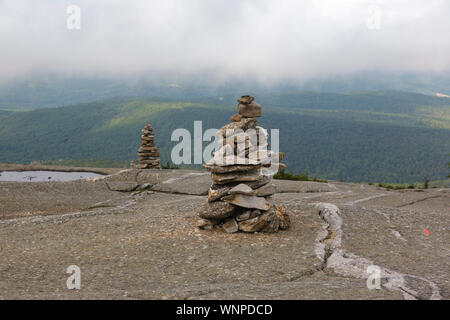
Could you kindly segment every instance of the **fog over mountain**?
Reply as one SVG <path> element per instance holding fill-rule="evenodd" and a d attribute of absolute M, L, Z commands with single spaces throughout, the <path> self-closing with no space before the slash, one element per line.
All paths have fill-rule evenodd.
<path fill-rule="evenodd" d="M 182 77 L 206 74 L 216 82 L 224 82 L 231 77 L 249 79 L 268 84 L 281 81 L 308 81 L 318 78 L 329 78 L 373 71 L 395 73 L 420 73 L 441 75 L 450 69 L 450 18 L 450 2 L 445 0 L 379 1 L 301 1 L 293 0 L 271 1 L 233 0 L 227 1 L 207 0 L 166 0 L 156 1 L 78 0 L 64 1 L 42 0 L 0 0 L 0 83 L 4 84 L 37 73 L 51 73 L 63 76 L 104 77 L 133 77 L 155 75 Z M 73 5 L 80 7 L 81 29 L 69 29 L 66 22 L 73 12 L 67 13 L 67 7 Z"/>

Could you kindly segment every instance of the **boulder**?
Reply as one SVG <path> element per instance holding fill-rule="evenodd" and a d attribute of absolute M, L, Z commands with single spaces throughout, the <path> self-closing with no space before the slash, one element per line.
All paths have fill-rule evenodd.
<path fill-rule="evenodd" d="M 219 199 L 224 196 L 228 195 L 229 190 L 239 184 L 244 184 L 253 189 L 257 189 L 265 185 L 271 181 L 268 177 L 262 177 L 262 179 L 257 181 L 249 182 L 234 182 L 227 184 L 214 184 L 209 188 L 208 195 L 208 201 L 210 202 L 215 201 Z"/>
<path fill-rule="evenodd" d="M 247 220 L 241 221 L 238 223 L 240 231 L 253 233 L 254 232 L 275 232 L 278 227 L 277 222 L 273 222 L 278 220 L 276 215 L 274 211 L 270 210 L 254 218 Z"/>
<path fill-rule="evenodd" d="M 206 165 L 213 165 L 226 167 L 228 166 L 241 165 L 245 165 L 254 166 L 254 168 L 258 167 L 259 168 L 261 166 L 261 162 L 257 160 L 249 159 L 242 155 L 236 156 L 238 155 L 230 155 L 223 157 L 223 156 L 219 154 L 220 155 L 214 155 L 214 158 L 209 161 Z M 224 173 L 229 172 L 229 169 L 221 169 L 217 168 L 217 170 L 225 171 L 224 172 Z M 238 170 L 232 170 L 234 171 L 238 171 Z M 240 170 L 239 171 L 243 171 L 244 170 Z"/>
<path fill-rule="evenodd" d="M 238 172 L 249 171 L 260 168 L 260 165 L 229 165 L 223 166 L 207 164 L 203 164 L 202 167 L 208 171 L 212 172 L 213 173 L 221 173 Z"/>
<path fill-rule="evenodd" d="M 281 230 L 285 230 L 289 228 L 291 224 L 291 221 L 289 216 L 285 210 L 285 209 L 280 206 L 276 205 L 274 205 L 274 208 L 279 221 L 279 227 Z"/>
<path fill-rule="evenodd" d="M 259 170 L 253 170 L 255 171 L 241 172 L 219 173 L 212 173 L 212 178 L 215 184 L 223 184 L 231 182 L 248 182 L 261 180 L 264 176 L 259 175 Z"/>
<path fill-rule="evenodd" d="M 147 160 L 142 159 L 138 161 L 142 164 L 147 164 L 154 165 L 159 164 L 159 159 L 145 159 Z"/>
<path fill-rule="evenodd" d="M 208 199 L 207 197 L 208 202 L 212 202 L 218 200 L 222 197 L 228 194 L 228 192 L 231 188 L 226 186 L 220 187 L 217 186 L 219 185 L 212 185 L 208 192 Z"/>
<path fill-rule="evenodd" d="M 199 215 L 201 218 L 210 219 L 224 219 L 229 217 L 232 216 L 235 208 L 234 206 L 226 202 L 218 201 L 214 202 L 208 202 L 203 205 L 200 209 L 199 211 Z"/>
<path fill-rule="evenodd" d="M 253 189 L 247 185 L 242 183 L 230 189 L 228 193 L 231 195 L 234 194 L 240 194 L 252 196 L 253 194 Z"/>
<path fill-rule="evenodd" d="M 261 211 L 256 209 L 252 210 L 247 210 L 239 214 L 235 217 L 237 221 L 243 221 L 251 219 L 256 217 L 261 214 Z"/>
<path fill-rule="evenodd" d="M 236 122 L 240 121 L 242 118 L 242 116 L 236 113 L 237 114 L 235 114 L 232 116 L 230 118 L 231 121 Z"/>
<path fill-rule="evenodd" d="M 249 182 L 243 182 L 252 188 L 253 189 L 257 189 L 263 186 L 264 185 L 268 184 L 271 180 L 270 178 L 266 176 L 262 176 L 260 180 Z"/>
<path fill-rule="evenodd" d="M 263 197 L 272 195 L 276 193 L 276 188 L 274 184 L 270 183 L 271 184 L 267 184 L 255 190 L 255 195 L 259 197 Z"/>
<path fill-rule="evenodd" d="M 252 97 L 248 95 L 245 95 L 241 96 L 241 97 L 237 99 L 237 102 L 241 104 L 249 104 L 254 101 L 254 97 Z"/>
<path fill-rule="evenodd" d="M 261 105 L 257 103 L 253 102 L 249 103 L 251 104 L 239 104 L 237 108 L 237 111 L 242 117 L 247 118 L 251 118 L 260 117 L 261 115 Z"/>
<path fill-rule="evenodd" d="M 217 221 L 209 219 L 199 219 L 197 222 L 197 227 L 201 229 L 208 230 L 212 230 L 217 223 Z"/>
<path fill-rule="evenodd" d="M 260 232 L 269 233 L 274 233 L 278 231 L 280 223 L 280 221 L 279 219 L 275 217 L 275 218 L 272 217 L 269 223 L 263 228 L 262 228 Z"/>
<path fill-rule="evenodd" d="M 234 195 L 229 195 L 221 198 L 221 200 L 225 201 L 234 205 L 246 208 L 257 209 L 262 210 L 266 210 L 270 209 L 271 205 L 270 204 L 265 198 L 261 197 L 251 196 L 239 194 L 232 194 Z"/>
<path fill-rule="evenodd" d="M 156 153 L 157 149 L 157 148 L 153 146 L 152 147 L 148 146 L 141 146 L 138 150 L 138 152 L 147 151 L 155 151 Z"/>
<path fill-rule="evenodd" d="M 226 221 L 222 224 L 222 228 L 225 232 L 229 233 L 233 233 L 238 232 L 239 229 L 238 224 L 234 218 L 232 218 Z"/>

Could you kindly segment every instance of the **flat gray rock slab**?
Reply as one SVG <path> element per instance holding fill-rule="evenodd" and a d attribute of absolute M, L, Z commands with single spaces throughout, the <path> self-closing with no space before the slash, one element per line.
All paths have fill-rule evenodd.
<path fill-rule="evenodd" d="M 114 174 L 106 176 L 102 179 L 105 181 L 131 181 L 135 182 L 139 184 L 150 183 L 154 185 L 173 178 L 177 178 L 183 176 L 202 172 L 203 171 L 198 171 L 179 169 L 124 169 Z"/>
<path fill-rule="evenodd" d="M 96 181 L 77 180 L 68 182 L 27 182 L 23 183 L 13 182 L 0 182 L 0 220 L 7 219 L 44 215 L 61 214 L 81 210 L 85 210 L 93 206 L 112 206 L 123 203 L 127 200 L 128 194 L 111 191 L 107 186 L 104 181 L 100 180 Z"/>
<path fill-rule="evenodd" d="M 238 184 L 238 185 L 232 188 L 227 192 L 230 194 L 238 194 L 251 195 L 249 196 L 254 195 L 253 189 L 248 186 L 249 185 L 243 184 Z"/>
<path fill-rule="evenodd" d="M 161 183 L 168 180 L 178 178 L 192 174 L 203 173 L 202 171 L 198 171 L 178 169 L 143 169 L 138 172 L 137 178 L 137 183 L 141 184 L 144 183 L 151 183 L 154 185 Z"/>
<path fill-rule="evenodd" d="M 62 224 L 56 215 L 41 221 L 17 222 L 0 225 L 0 239 L 2 250 L 0 285 L 0 298 L 156 298 L 165 298 L 173 295 L 179 298 L 187 298 L 193 294 L 184 292 L 189 288 L 232 284 L 239 285 L 242 295 L 254 295 L 260 298 L 271 296 L 254 287 L 273 284 L 280 295 L 284 286 L 277 283 L 286 283 L 320 270 L 322 264 L 314 252 L 316 235 L 321 226 L 321 222 L 314 210 L 308 210 L 292 212 L 293 227 L 289 230 L 270 235 L 262 234 L 227 234 L 221 230 L 205 231 L 195 228 L 198 218 L 194 211 L 204 201 L 204 197 L 155 193 L 142 198 L 133 205 L 111 214 L 84 216 L 65 220 Z M 71 265 L 79 265 L 82 275 L 82 290 L 67 290 L 66 285 L 66 268 Z M 217 295 L 224 298 L 230 295 L 230 291 L 222 294 L 217 290 Z M 173 292 L 166 288 L 180 288 Z"/>
<path fill-rule="evenodd" d="M 376 300 L 380 299 L 380 294 L 379 290 L 368 290 L 364 282 L 359 279 L 339 277 L 337 277 L 320 271 L 309 275 L 290 277 L 286 275 L 284 280 L 277 282 L 272 282 L 256 284 L 248 284 L 244 285 L 240 282 L 180 287 L 161 288 L 164 299 L 197 299 L 201 300 L 222 299 L 228 299 L 237 300 L 246 299 L 251 300 L 264 298 L 282 300 L 286 299 L 297 300 L 348 300 L 350 296 L 360 300 Z M 398 300 L 402 299 L 401 293 L 384 291 L 382 298 L 388 300 Z M 142 292 L 136 295 L 140 298 L 150 298 L 146 293 Z"/>
<path fill-rule="evenodd" d="M 199 195 L 207 195 L 207 194 L 212 182 L 210 173 L 203 171 L 199 171 L 176 169 L 127 169 L 113 175 L 108 176 L 103 179 L 109 183 L 125 182 L 130 183 L 130 181 L 137 183 L 139 185 L 147 184 L 149 183 L 153 185 L 152 189 L 155 191 L 178 194 Z"/>
<path fill-rule="evenodd" d="M 272 183 L 274 184 L 276 188 L 278 193 L 284 193 L 307 192 L 328 192 L 335 191 L 335 189 L 327 183 L 312 182 L 306 181 L 279 180 L 274 179 Z"/>
<path fill-rule="evenodd" d="M 254 209 L 264 210 L 268 210 L 271 206 L 269 202 L 263 197 L 250 196 L 241 194 L 233 194 L 221 198 L 223 199 L 221 200 L 231 203 L 231 204 L 245 208 Z"/>
<path fill-rule="evenodd" d="M 293 221 L 290 229 L 272 234 L 226 233 L 219 228 L 212 230 L 199 230 L 196 226 L 198 219 L 197 209 L 207 200 L 205 196 L 182 194 L 199 185 L 206 193 L 211 182 L 209 174 L 184 170 L 130 170 L 95 181 L 28 183 L 0 183 L 0 251 L 0 299 L 281 299 L 405 299 L 405 292 L 388 290 L 384 285 L 380 290 L 367 289 L 365 267 L 370 263 L 401 276 L 407 289 L 414 298 L 429 299 L 437 292 L 442 299 L 450 299 L 450 234 L 449 189 L 432 189 L 421 192 L 407 191 L 390 191 L 372 186 L 346 183 L 317 183 L 280 181 L 279 185 L 285 184 L 285 192 L 274 195 L 274 201 L 285 208 Z M 156 182 L 161 191 L 144 191 L 138 194 L 110 191 L 104 181 L 128 181 L 140 184 Z M 75 264 L 81 268 L 81 290 L 68 290 L 66 268 Z M 340 220 L 318 215 L 318 203 L 327 203 L 339 210 Z M 330 247 L 329 255 L 322 255 L 325 244 Z"/>
<path fill-rule="evenodd" d="M 432 292 L 431 287 L 428 281 L 435 283 L 439 288 L 442 297 L 450 298 L 450 207 L 445 211 L 440 209 L 435 211 L 419 211 L 384 207 L 365 209 L 356 206 L 344 206 L 342 210 L 342 216 L 345 223 L 345 231 L 343 235 L 343 246 L 349 251 L 359 256 L 368 258 L 376 264 L 404 274 L 407 284 L 417 292 L 417 297 L 421 299 L 430 299 Z"/>
<path fill-rule="evenodd" d="M 137 182 L 136 180 L 137 176 L 141 170 L 137 169 L 125 169 L 117 172 L 113 174 L 106 176 L 102 178 L 103 181 L 112 182 L 120 181 Z"/>
<path fill-rule="evenodd" d="M 176 176 L 166 179 L 152 187 L 152 190 L 162 192 L 172 193 L 177 194 L 200 195 L 207 195 L 209 189 L 211 185 L 211 179 L 209 173 L 201 172 L 192 172 L 182 175 Z"/>

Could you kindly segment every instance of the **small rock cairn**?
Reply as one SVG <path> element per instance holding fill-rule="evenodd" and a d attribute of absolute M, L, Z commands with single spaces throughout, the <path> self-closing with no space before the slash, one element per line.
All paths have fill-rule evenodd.
<path fill-rule="evenodd" d="M 140 147 L 138 150 L 138 169 L 156 168 L 160 168 L 160 155 L 157 148 L 154 144 L 154 138 L 152 126 L 147 122 L 145 126 L 141 131 L 141 140 Z"/>
<path fill-rule="evenodd" d="M 213 182 L 208 195 L 207 202 L 200 208 L 199 215 L 202 219 L 199 220 L 197 226 L 201 229 L 210 230 L 220 226 L 226 233 L 232 233 L 240 231 L 252 233 L 257 232 L 275 233 L 278 229 L 287 229 L 290 225 L 290 218 L 283 208 L 273 203 L 273 196 L 276 192 L 276 188 L 272 183 L 272 177 L 283 164 L 279 163 L 282 158 L 281 154 L 268 151 L 267 132 L 264 128 L 258 126 L 255 118 L 261 116 L 261 105 L 256 103 L 253 97 L 246 95 L 238 99 L 237 113 L 230 118 L 232 122 L 219 129 L 216 136 L 218 140 L 218 147 L 211 160 L 202 166 L 211 173 Z"/>

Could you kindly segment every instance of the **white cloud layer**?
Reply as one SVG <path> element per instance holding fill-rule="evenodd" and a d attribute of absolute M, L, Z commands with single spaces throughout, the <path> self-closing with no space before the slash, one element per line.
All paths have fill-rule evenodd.
<path fill-rule="evenodd" d="M 401 72 L 442 72 L 450 69 L 450 1 L 444 0 L 343 1 L 329 0 L 150 0 L 78 0 L 66 1 L 44 0 L 0 0 L 0 79 L 7 80 L 36 71 L 55 72 L 65 74 L 98 75 L 120 75 L 177 72 L 185 74 L 207 72 L 213 72 L 219 77 L 255 77 L 263 81 L 294 78 L 299 80 L 371 70 Z M 74 4 L 81 8 L 81 30 L 67 30 L 67 6 Z"/>

